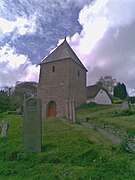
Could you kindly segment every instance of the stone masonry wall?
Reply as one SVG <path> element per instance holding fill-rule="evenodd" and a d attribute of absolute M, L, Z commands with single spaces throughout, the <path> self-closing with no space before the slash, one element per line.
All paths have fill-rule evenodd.
<path fill-rule="evenodd" d="M 86 102 L 86 71 L 79 65 L 75 62 L 74 61 L 70 61 L 70 75 L 69 73 L 70 78 L 69 87 L 69 91 L 70 97 L 75 99 L 75 101 L 76 107 L 80 106 L 82 104 L 85 102 Z"/>
<path fill-rule="evenodd" d="M 66 102 L 68 95 L 69 77 L 68 79 L 69 73 L 69 61 L 67 60 L 63 60 L 65 61 L 56 61 L 48 63 L 42 64 L 41 67 L 39 82 L 38 89 L 38 97 L 42 99 L 42 107 L 43 117 L 46 117 L 46 112 L 47 104 L 52 100 L 56 102 L 57 110 L 57 116 L 64 116 L 66 112 L 65 102 Z M 53 73 L 53 69 L 54 67 L 54 71 Z"/>
<path fill-rule="evenodd" d="M 75 100 L 76 107 L 77 107 L 83 103 L 86 102 L 86 71 L 79 65 L 71 59 L 65 59 L 63 60 L 59 60 L 42 64 L 41 66 L 39 82 L 38 89 L 38 97 L 43 100 L 42 101 L 42 107 L 43 117 L 46 117 L 46 113 L 47 105 L 50 101 L 54 101 L 56 102 L 57 110 L 57 117 L 61 117 L 66 116 L 67 108 L 67 102 L 70 98 Z"/>

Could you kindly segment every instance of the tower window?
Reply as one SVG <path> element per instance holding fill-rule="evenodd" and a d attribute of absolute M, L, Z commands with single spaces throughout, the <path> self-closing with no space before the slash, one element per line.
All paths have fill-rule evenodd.
<path fill-rule="evenodd" d="M 52 67 L 52 72 L 55 72 L 55 66 Z"/>
<path fill-rule="evenodd" d="M 78 69 L 78 78 L 80 75 L 80 71 Z"/>

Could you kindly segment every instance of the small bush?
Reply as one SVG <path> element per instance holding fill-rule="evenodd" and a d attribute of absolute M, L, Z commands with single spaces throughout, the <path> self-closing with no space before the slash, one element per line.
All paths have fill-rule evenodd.
<path fill-rule="evenodd" d="M 128 137 L 125 137 L 122 142 L 120 146 L 120 149 L 125 152 L 129 152 L 127 153 L 132 152 L 132 149 L 130 147 L 130 141 Z"/>
<path fill-rule="evenodd" d="M 113 100 L 113 103 L 116 104 L 121 104 L 126 100 L 122 100 L 118 99 L 120 100 Z"/>
<path fill-rule="evenodd" d="M 82 121 L 78 120 L 77 119 L 76 124 L 80 124 L 79 125 L 82 123 L 80 122 Z"/>
<path fill-rule="evenodd" d="M 129 109 L 130 110 L 125 110 L 123 111 L 123 115 L 127 116 L 135 114 L 135 111 L 133 111 Z"/>
<path fill-rule="evenodd" d="M 112 116 L 114 117 L 125 116 L 129 116 L 135 114 L 135 111 L 128 109 L 129 110 L 117 111 L 116 110 L 114 111 Z"/>
<path fill-rule="evenodd" d="M 132 103 L 132 104 L 135 103 L 135 96 L 131 97 L 129 97 L 126 99 Z"/>
<path fill-rule="evenodd" d="M 17 112 L 15 111 L 7 111 L 7 114 L 16 115 L 17 115 Z"/>

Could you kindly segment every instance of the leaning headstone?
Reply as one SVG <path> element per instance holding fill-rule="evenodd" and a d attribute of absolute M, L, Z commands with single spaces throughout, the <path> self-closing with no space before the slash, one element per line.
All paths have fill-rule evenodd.
<path fill-rule="evenodd" d="M 42 123 L 41 102 L 38 98 L 32 97 L 31 98 L 25 99 L 24 104 L 23 119 L 24 143 L 24 151 L 27 152 L 33 152 L 40 153 L 41 151 L 42 132 Z"/>
<path fill-rule="evenodd" d="M 7 137 L 7 133 L 9 126 L 8 122 L 5 120 L 3 120 L 0 125 L 2 129 L 1 132 L 1 136 L 2 138 L 6 138 Z"/>
<path fill-rule="evenodd" d="M 121 109 L 124 110 L 129 110 L 130 109 L 130 105 L 128 101 L 124 101 L 122 104 Z"/>

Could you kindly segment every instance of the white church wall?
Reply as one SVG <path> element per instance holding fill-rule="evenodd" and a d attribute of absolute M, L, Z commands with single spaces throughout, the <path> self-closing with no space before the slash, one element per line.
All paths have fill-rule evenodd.
<path fill-rule="evenodd" d="M 100 104 L 109 104 L 107 105 L 112 104 L 111 100 L 108 95 L 105 91 L 101 89 L 98 93 L 95 98 L 95 103 Z"/>

